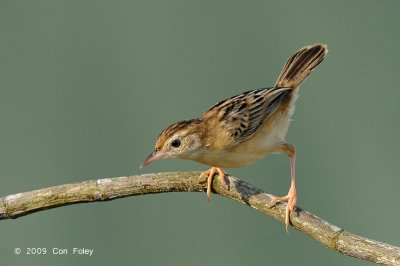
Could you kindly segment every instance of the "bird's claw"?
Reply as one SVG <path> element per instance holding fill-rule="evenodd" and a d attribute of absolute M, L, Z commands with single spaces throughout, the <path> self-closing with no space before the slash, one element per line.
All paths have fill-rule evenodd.
<path fill-rule="evenodd" d="M 270 208 L 276 205 L 276 203 L 281 202 L 287 202 L 286 208 L 285 211 L 285 227 L 288 234 L 288 226 L 290 223 L 290 213 L 295 211 L 296 204 L 297 198 L 296 194 L 296 190 L 295 186 L 291 186 L 291 187 L 287 195 L 282 197 L 276 197 L 270 201 L 269 208 Z"/>
<path fill-rule="evenodd" d="M 204 177 L 207 177 L 207 194 L 208 202 L 210 202 L 211 198 L 211 188 L 213 176 L 214 176 L 216 172 L 218 172 L 220 179 L 221 183 L 227 185 L 227 183 L 225 179 L 225 173 L 223 169 L 218 167 L 213 167 L 208 170 L 204 172 L 201 173 L 199 177 L 200 179 Z M 229 184 L 228 187 L 229 189 Z"/>

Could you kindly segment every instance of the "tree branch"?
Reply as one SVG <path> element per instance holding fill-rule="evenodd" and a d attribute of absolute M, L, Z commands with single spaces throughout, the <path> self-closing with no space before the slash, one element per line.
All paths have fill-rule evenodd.
<path fill-rule="evenodd" d="M 174 172 L 170 173 L 145 174 L 138 176 L 130 176 L 93 180 L 41 189 L 7 196 L 0 199 L 0 220 L 11 219 L 47 209 L 78 203 L 100 201 L 106 201 L 124 197 L 153 193 L 187 191 L 202 192 L 206 190 L 206 179 L 198 179 L 200 172 Z M 296 215 L 291 215 L 291 222 L 293 227 L 311 237 L 327 247 L 346 255 L 381 264 L 390 265 L 400 265 L 400 248 L 353 234 L 327 222 L 307 211 L 297 208 Z M 221 185 L 218 178 L 214 178 L 213 185 L 213 192 L 245 204 L 284 223 L 285 203 L 279 204 L 275 207 L 268 209 L 268 204 L 274 196 L 266 193 L 248 183 L 227 175 L 226 179 L 230 185 L 228 190 L 227 185 Z"/>

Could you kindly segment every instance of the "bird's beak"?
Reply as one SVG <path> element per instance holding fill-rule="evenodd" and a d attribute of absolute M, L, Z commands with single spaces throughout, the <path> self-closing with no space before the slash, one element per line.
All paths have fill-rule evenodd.
<path fill-rule="evenodd" d="M 145 160 L 141 165 L 140 168 L 142 168 L 146 166 L 154 161 L 159 159 L 162 158 L 162 152 L 156 150 L 152 152 Z"/>

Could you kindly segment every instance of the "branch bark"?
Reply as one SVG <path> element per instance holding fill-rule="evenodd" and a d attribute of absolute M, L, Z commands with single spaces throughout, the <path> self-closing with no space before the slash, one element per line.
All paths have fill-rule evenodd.
<path fill-rule="evenodd" d="M 157 193 L 187 191 L 202 192 L 206 190 L 206 179 L 199 179 L 200 172 L 172 172 L 168 173 L 147 174 L 136 176 L 129 176 L 91 180 L 82 182 L 51 187 L 7 196 L 0 199 L 0 220 L 17 218 L 31 213 L 62 206 L 87 202 L 106 201 L 124 197 L 153 193 Z M 400 248 L 384 243 L 359 236 L 346 231 L 298 207 L 295 215 L 291 215 L 291 222 L 293 227 L 309 236 L 327 247 L 346 255 L 381 264 L 390 265 L 400 265 Z M 229 186 L 219 184 L 219 178 L 214 178 L 213 185 L 213 192 L 247 205 L 284 223 L 285 203 L 279 204 L 275 207 L 268 208 L 269 203 L 274 196 L 232 176 L 226 176 Z"/>

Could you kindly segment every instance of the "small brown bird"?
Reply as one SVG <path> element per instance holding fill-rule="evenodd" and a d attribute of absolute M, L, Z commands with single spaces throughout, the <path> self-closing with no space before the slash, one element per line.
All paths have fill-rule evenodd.
<path fill-rule="evenodd" d="M 325 44 L 315 44 L 301 49 L 288 59 L 274 87 L 251 90 L 219 102 L 204 113 L 200 118 L 182 121 L 172 124 L 161 132 L 155 144 L 155 149 L 144 161 L 141 168 L 158 159 L 170 158 L 192 160 L 211 167 L 208 171 L 202 173 L 201 176 L 208 176 L 207 196 L 210 201 L 212 177 L 218 171 L 221 182 L 225 183 L 223 168 L 235 168 L 250 165 L 272 153 L 284 153 L 289 156 L 291 168 L 291 185 L 287 196 L 274 198 L 270 204 L 270 208 L 278 202 L 287 202 L 285 221 L 287 231 L 290 214 L 296 206 L 295 167 L 296 152 L 294 146 L 286 142 L 285 138 L 294 109 L 299 86 L 325 57 L 328 51 Z"/>

